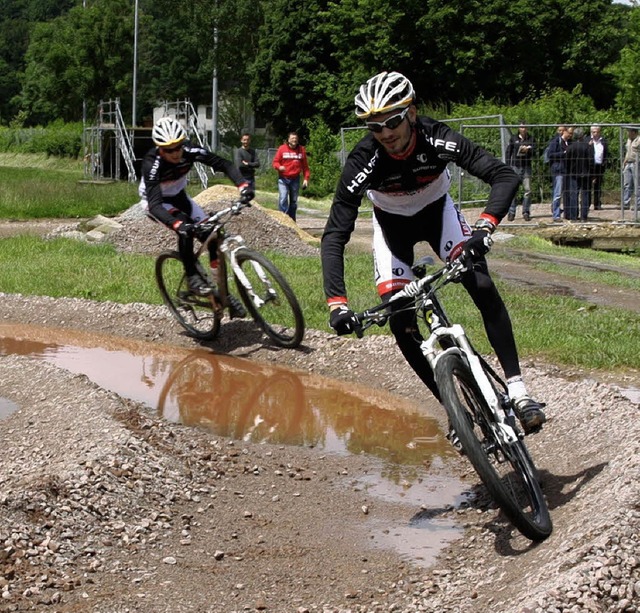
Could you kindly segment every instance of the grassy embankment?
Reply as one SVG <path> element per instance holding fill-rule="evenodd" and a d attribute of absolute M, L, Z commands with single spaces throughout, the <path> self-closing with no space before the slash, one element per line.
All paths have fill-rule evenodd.
<path fill-rule="evenodd" d="M 0 291 L 30 295 L 82 297 L 102 301 L 159 303 L 160 299 L 154 282 L 152 257 L 118 253 L 108 245 L 91 245 L 67 239 L 43 240 L 29 235 L 0 239 Z M 583 302 L 565 296 L 542 295 L 502 282 L 498 284 L 511 312 L 521 356 L 538 356 L 552 362 L 582 367 L 611 369 L 640 367 L 640 326 L 637 314 L 610 308 L 586 308 Z M 43 159 L 8 159 L 0 154 L 0 219 L 83 218 L 98 214 L 115 215 L 137 201 L 136 186 L 124 183 L 93 185 L 81 183 L 82 170 L 77 163 L 61 163 Z M 327 313 L 322 292 L 320 263 L 317 257 L 293 258 L 274 253 L 269 254 L 291 283 L 303 307 L 308 327 L 327 330 Z M 377 302 L 372 282 L 372 264 L 370 255 L 349 255 L 346 263 L 347 281 L 352 307 L 358 311 Z M 518 249 L 581 258 L 639 270 L 640 262 L 635 257 L 556 247 L 535 238 L 518 238 L 513 245 Z M 489 351 L 476 310 L 460 287 L 452 287 L 446 303 L 453 318 L 461 321 L 482 351 Z M 640 291 L 640 281 L 613 273 L 585 273 L 616 291 L 621 287 Z M 259 191 L 259 202 L 275 208 L 276 194 Z M 301 206 L 325 211 L 329 204 L 301 201 Z M 374 333 L 388 333 L 387 328 L 375 329 Z M 540 262 L 541 268 L 550 266 Z"/>

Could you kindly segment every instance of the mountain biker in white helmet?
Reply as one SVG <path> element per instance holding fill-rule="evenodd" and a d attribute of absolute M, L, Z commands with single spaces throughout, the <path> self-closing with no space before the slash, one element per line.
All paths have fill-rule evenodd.
<path fill-rule="evenodd" d="M 355 97 L 355 116 L 365 121 L 369 131 L 352 150 L 342 172 L 322 238 L 321 252 L 325 292 L 330 310 L 330 326 L 340 335 L 354 332 L 354 315 L 348 305 L 344 276 L 344 250 L 354 229 L 359 207 L 365 193 L 373 204 L 374 250 L 376 285 L 382 300 L 386 301 L 413 279 L 414 245 L 425 240 L 442 260 L 452 260 L 464 253 L 474 259 L 473 269 L 464 274 L 462 283 L 481 312 L 488 338 L 504 371 L 512 403 L 526 433 L 537 432 L 546 420 L 542 405 L 530 397 L 523 381 L 509 314 L 489 274 L 485 256 L 492 243 L 491 235 L 508 210 L 520 180 L 511 168 L 446 125 L 431 118 L 417 116 L 414 88 L 408 78 L 397 72 L 382 72 L 363 83 Z M 473 229 L 469 226 L 449 195 L 451 179 L 447 166 L 450 162 L 491 185 L 487 205 Z M 405 358 L 439 401 L 440 397 L 430 366 L 420 349 L 421 338 L 414 313 L 399 313 L 390 319 L 390 327 Z"/>
<path fill-rule="evenodd" d="M 187 141 L 187 133 L 179 121 L 170 117 L 164 117 L 157 121 L 152 130 L 152 139 L 155 145 L 144 157 L 142 163 L 142 177 L 139 188 L 143 207 L 151 217 L 175 231 L 178 236 L 178 248 L 185 270 L 190 290 L 195 294 L 202 296 L 210 295 L 214 290 L 197 272 L 194 253 L 194 237 L 197 233 L 196 223 L 206 218 L 207 214 L 186 192 L 188 173 L 197 161 L 223 173 L 238 187 L 241 199 L 247 202 L 254 198 L 254 193 L 233 162 L 217 155 L 202 147 L 194 146 Z M 209 244 L 210 260 L 214 279 L 217 271 L 217 245 L 214 239 Z M 244 307 L 235 297 L 231 297 L 231 316 L 244 316 Z"/>

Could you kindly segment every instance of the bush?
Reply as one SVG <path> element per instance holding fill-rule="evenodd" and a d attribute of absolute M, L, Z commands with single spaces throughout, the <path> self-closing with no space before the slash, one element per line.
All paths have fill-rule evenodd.
<path fill-rule="evenodd" d="M 0 128 L 0 151 L 19 153 L 44 153 L 50 156 L 73 158 L 78 158 L 81 152 L 83 127 L 81 123 L 65 123 L 59 120 L 44 127 L 25 128 L 18 124 L 5 128 Z"/>
<path fill-rule="evenodd" d="M 309 133 L 309 140 L 306 148 L 308 156 L 311 174 L 307 195 L 311 197 L 324 197 L 334 192 L 339 180 L 341 169 L 338 153 L 340 146 L 337 136 L 333 134 L 327 124 L 320 118 L 316 117 L 305 123 Z"/>

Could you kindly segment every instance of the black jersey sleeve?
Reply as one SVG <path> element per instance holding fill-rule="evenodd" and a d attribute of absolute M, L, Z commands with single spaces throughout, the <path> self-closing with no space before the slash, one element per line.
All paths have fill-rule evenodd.
<path fill-rule="evenodd" d="M 354 229 L 360 206 L 363 196 L 370 184 L 372 174 L 378 160 L 375 148 L 371 146 L 371 139 L 365 137 L 350 154 L 341 175 L 323 234 L 321 244 L 321 253 L 324 289 L 327 298 L 337 297 L 346 299 L 346 289 L 344 279 L 344 250 Z"/>
<path fill-rule="evenodd" d="M 483 148 L 441 122 L 426 118 L 421 118 L 428 138 L 437 151 L 440 158 L 454 163 L 471 174 L 490 185 L 490 192 L 484 212 L 494 218 L 499 223 L 506 214 L 520 184 L 519 176 L 506 164 Z"/>
<path fill-rule="evenodd" d="M 163 163 L 161 157 L 157 154 L 157 150 L 154 148 L 147 153 L 143 159 L 141 168 L 149 213 L 161 222 L 170 227 L 176 218 L 167 211 L 163 206 L 164 201 L 161 184 Z"/>

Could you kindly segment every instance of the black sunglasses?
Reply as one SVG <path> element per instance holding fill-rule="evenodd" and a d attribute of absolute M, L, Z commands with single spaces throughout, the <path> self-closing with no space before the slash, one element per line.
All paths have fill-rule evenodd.
<path fill-rule="evenodd" d="M 375 133 L 381 133 L 385 127 L 391 130 L 395 129 L 401 124 L 405 117 L 409 109 L 409 106 L 399 113 L 388 118 L 383 122 L 366 122 L 366 127 L 371 131 Z"/>
<path fill-rule="evenodd" d="M 182 150 L 184 146 L 185 145 L 181 144 L 171 148 L 164 147 L 162 148 L 165 152 L 170 154 Z"/>

